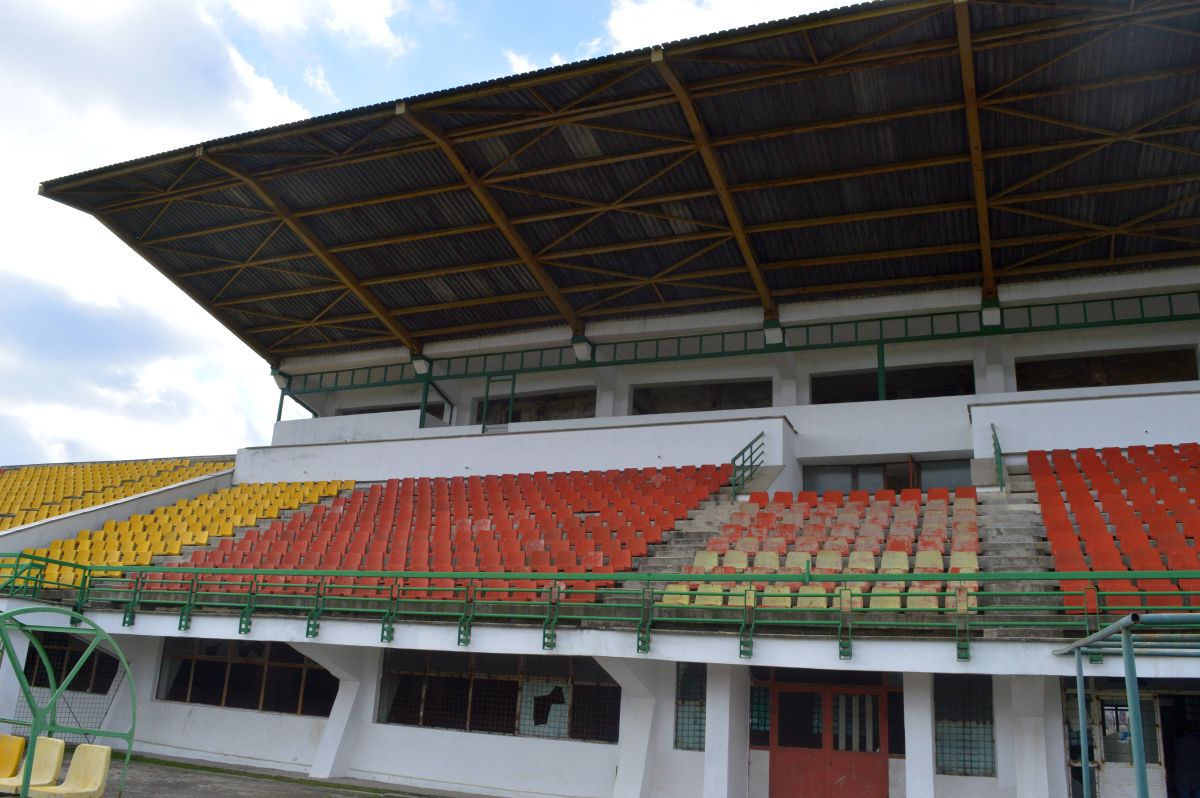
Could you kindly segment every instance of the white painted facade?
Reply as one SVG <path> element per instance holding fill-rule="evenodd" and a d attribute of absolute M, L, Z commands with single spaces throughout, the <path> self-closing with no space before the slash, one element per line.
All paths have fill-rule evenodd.
<path fill-rule="evenodd" d="M 138 705 L 137 751 L 232 764 L 270 767 L 318 777 L 349 776 L 413 787 L 510 797 L 648 798 L 769 798 L 769 752 L 749 748 L 750 665 L 902 674 L 906 754 L 888 762 L 889 794 L 914 798 L 1065 798 L 1069 796 L 1060 679 L 1074 675 L 1074 661 L 1053 655 L 1051 644 L 988 640 L 974 642 L 970 662 L 958 662 L 952 640 L 856 639 L 852 660 L 840 660 L 834 640 L 762 636 L 751 661 L 739 659 L 735 637 L 655 631 L 649 654 L 637 655 L 632 631 L 561 628 L 553 655 L 542 651 L 540 627 L 477 626 L 469 652 L 594 657 L 622 687 L 620 742 L 614 745 L 437 730 L 376 722 L 384 649 L 459 650 L 455 628 L 448 624 L 400 624 L 393 644 L 381 645 L 375 624 L 324 618 L 317 640 L 306 639 L 303 618 L 256 617 L 249 635 L 238 636 L 236 618 L 197 614 L 186 637 L 287 641 L 339 679 L 338 695 L 328 719 L 190 705 L 155 698 L 163 637 L 179 636 L 174 615 L 142 613 L 126 628 L 119 612 L 92 612 L 90 616 L 116 637 L 131 662 Z M 572 370 L 521 376 L 518 393 L 596 387 L 597 418 L 515 424 L 489 433 L 470 423 L 483 380 L 449 380 L 439 383 L 455 406 L 454 424 L 420 427 L 418 411 L 334 415 L 347 409 L 409 404 L 419 400 L 418 387 L 348 391 L 305 398 L 323 417 L 277 423 L 272 446 L 240 450 L 232 482 L 435 477 L 722 463 L 761 433 L 766 464 L 783 466 L 772 488 L 797 491 L 805 466 L 834 463 L 991 457 L 993 424 L 1006 453 L 1044 448 L 1184 442 L 1200 438 L 1200 381 L 1036 392 L 1016 392 L 1016 362 L 1043 357 L 1198 347 L 1198 324 L 1176 323 L 888 345 L 887 367 L 971 363 L 977 385 L 973 395 L 844 404 L 811 404 L 812 376 L 875 370 L 875 347 Z M 934 673 L 992 675 L 996 777 L 956 777 L 935 772 Z M 631 390 L 637 386 L 771 380 L 771 408 L 648 416 L 631 414 Z M 784 324 L 979 307 L 978 293 L 959 290 L 789 306 L 780 309 Z M 1200 268 L 1110 279 L 1087 279 L 1002 287 L 1004 303 L 1200 286 Z M 674 748 L 675 665 L 679 662 L 708 663 L 704 752 Z M 587 330 L 593 340 L 752 327 L 762 322 L 751 310 L 595 325 Z M 8 549 L 40 545 L 103 519 L 148 509 L 133 503 L 10 531 Z M 566 344 L 571 338 L 558 329 L 429 346 L 429 357 Z M 292 374 L 395 362 L 408 353 L 382 351 L 331 358 L 296 358 L 283 365 Z M 1148 658 L 1138 666 L 1145 679 L 1200 679 L 1194 660 Z M 1126 794 L 1120 768 L 1107 768 L 1101 798 Z M 1120 676 L 1119 660 L 1085 665 L 1089 676 Z M 107 722 L 115 728 L 125 722 L 126 696 L 118 695 Z M 0 679 L 0 706 L 17 700 L 10 679 Z"/>

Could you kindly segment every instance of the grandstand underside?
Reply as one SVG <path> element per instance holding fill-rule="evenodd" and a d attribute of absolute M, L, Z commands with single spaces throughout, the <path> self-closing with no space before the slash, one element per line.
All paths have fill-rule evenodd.
<path fill-rule="evenodd" d="M 1200 732 L 1200 563 L 1200 232 L 1200 6 L 1183 0 L 869 3 L 306 120 L 46 182 L 41 193 L 93 215 L 270 363 L 281 397 L 309 409 L 313 418 L 276 422 L 272 442 L 220 458 L 6 467 L 0 474 L 2 608 L 67 607 L 114 636 L 133 678 L 60 619 L 11 646 L 35 698 L 61 687 L 74 718 L 68 744 L 136 721 L 135 752 L 474 796 L 736 796 L 740 798 L 1190 796 L 1200 785 L 1188 748 Z M 8 665 L 0 682 L 0 716 L 22 725 L 20 680 Z M 1140 624 L 1107 641 L 1089 637 L 1136 614 Z"/>

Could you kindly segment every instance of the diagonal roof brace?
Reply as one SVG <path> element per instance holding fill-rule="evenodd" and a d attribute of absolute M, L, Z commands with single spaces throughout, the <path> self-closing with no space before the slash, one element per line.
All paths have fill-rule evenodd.
<path fill-rule="evenodd" d="M 436 145 L 485 211 L 550 301 L 575 333 L 583 333 L 583 322 L 549 275 L 532 249 L 520 234 L 507 214 L 494 198 L 489 190 L 464 160 L 439 126 L 408 109 L 404 101 L 396 105 L 396 114 L 404 117 L 407 122 Z"/>
<path fill-rule="evenodd" d="M 701 121 L 693 101 L 686 88 L 667 62 L 661 45 L 651 49 L 651 61 L 672 91 L 689 127 L 749 273 L 762 304 L 765 319 L 778 319 L 778 307 L 764 279 L 739 210 L 733 200 L 729 185 L 708 134 Z"/>
<path fill-rule="evenodd" d="M 976 209 L 982 271 L 982 295 L 985 300 L 997 298 L 990 229 L 989 210 L 980 127 L 970 22 L 970 10 L 965 0 L 954 0 L 954 11 L 961 71 L 974 200 Z"/>
<path fill-rule="evenodd" d="M 208 154 L 202 154 L 203 159 L 225 172 L 239 179 L 276 213 L 278 217 L 300 240 L 390 332 L 412 352 L 417 353 L 421 352 L 421 344 L 406 327 L 399 323 L 376 295 L 369 291 L 352 272 L 311 230 L 303 220 L 298 218 L 280 196 L 250 175 Z"/>

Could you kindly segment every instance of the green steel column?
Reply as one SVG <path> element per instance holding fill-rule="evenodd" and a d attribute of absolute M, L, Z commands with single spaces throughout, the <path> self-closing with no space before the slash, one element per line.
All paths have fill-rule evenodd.
<path fill-rule="evenodd" d="M 422 383 L 422 390 L 420 403 L 419 428 L 424 428 L 426 416 L 430 383 L 431 381 L 427 374 Z"/>
<path fill-rule="evenodd" d="M 285 395 L 285 391 L 281 387 L 280 394 L 277 409 L 276 422 L 281 421 Z"/>
<path fill-rule="evenodd" d="M 887 396 L 886 383 L 885 358 L 885 348 L 883 342 L 877 343 L 877 398 L 881 401 L 886 400 Z"/>
<path fill-rule="evenodd" d="M 1076 680 L 1079 732 L 1079 737 L 1082 783 L 1082 798 L 1093 798 L 1091 779 L 1089 751 L 1089 725 L 1086 698 L 1086 689 L 1082 665 L 1082 648 L 1076 648 L 1074 652 L 1076 671 Z"/>
<path fill-rule="evenodd" d="M 1135 657 L 1133 649 L 1131 628 L 1127 627 L 1121 630 L 1121 640 L 1130 729 L 1132 755 L 1135 774 L 1136 798 L 1149 798 L 1139 691 L 1137 680 Z"/>

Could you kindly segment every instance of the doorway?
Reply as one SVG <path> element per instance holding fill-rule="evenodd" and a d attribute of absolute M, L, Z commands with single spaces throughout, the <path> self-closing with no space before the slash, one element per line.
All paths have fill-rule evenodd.
<path fill-rule="evenodd" d="M 886 687 L 856 685 L 795 686 L 776 682 L 772 688 L 773 721 L 770 734 L 770 798 L 886 798 L 888 794 L 888 699 Z"/>

